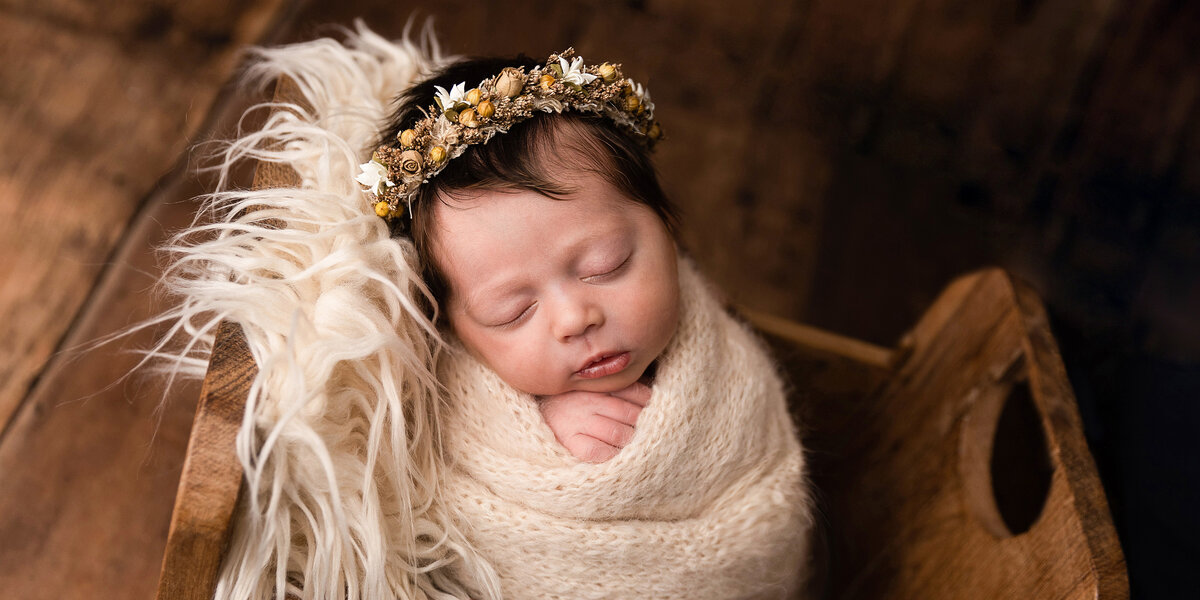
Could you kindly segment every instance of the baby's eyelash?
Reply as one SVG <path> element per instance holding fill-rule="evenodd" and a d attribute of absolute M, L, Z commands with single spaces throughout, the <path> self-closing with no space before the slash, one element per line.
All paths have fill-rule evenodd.
<path fill-rule="evenodd" d="M 583 278 L 586 281 L 603 278 L 607 276 L 613 275 L 619 272 L 629 264 L 633 255 L 631 254 L 615 267 L 605 272 L 593 275 Z"/>
<path fill-rule="evenodd" d="M 536 302 L 526 307 L 522 312 L 512 319 L 508 321 L 494 325 L 494 327 L 503 328 L 514 326 L 524 319 L 529 314 L 530 314 L 536 305 Z"/>

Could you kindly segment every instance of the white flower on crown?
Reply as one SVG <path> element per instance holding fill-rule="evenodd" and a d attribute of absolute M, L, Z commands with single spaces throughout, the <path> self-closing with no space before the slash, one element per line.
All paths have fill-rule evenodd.
<path fill-rule="evenodd" d="M 559 59 L 563 74 L 561 80 L 567 83 L 572 83 L 581 86 L 585 85 L 597 79 L 596 75 L 589 74 L 584 71 L 583 59 L 580 57 L 575 57 L 569 64 L 565 58 L 560 57 Z"/>
<path fill-rule="evenodd" d="M 640 85 L 629 78 L 628 82 L 631 86 L 635 95 L 639 98 L 640 104 L 644 107 L 646 111 L 652 114 L 654 110 L 654 104 L 651 99 L 649 92 Z"/>
<path fill-rule="evenodd" d="M 465 81 L 452 86 L 450 92 L 441 86 L 435 86 L 435 93 L 443 112 L 454 108 L 459 104 L 467 104 L 466 96 Z"/>
<path fill-rule="evenodd" d="M 360 164 L 361 173 L 354 179 L 366 188 L 377 193 L 381 185 L 385 185 L 392 188 L 396 184 L 388 179 L 386 166 L 374 160 Z"/>

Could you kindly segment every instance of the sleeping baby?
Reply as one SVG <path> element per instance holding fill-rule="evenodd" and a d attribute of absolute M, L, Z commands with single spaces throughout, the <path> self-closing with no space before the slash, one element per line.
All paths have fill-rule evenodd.
<path fill-rule="evenodd" d="M 813 517 L 803 455 L 775 366 L 754 333 L 727 313 L 676 239 L 675 217 L 648 156 L 662 135 L 649 94 L 611 63 L 587 63 L 568 50 L 543 62 L 523 58 L 444 61 L 407 41 L 388 42 L 361 25 L 341 42 L 328 39 L 258 50 L 246 73 L 262 81 L 286 77 L 296 97 L 272 103 L 262 128 L 241 133 L 219 157 L 223 182 L 243 158 L 296 174 L 296 183 L 271 189 L 221 189 L 207 197 L 205 217 L 175 238 L 166 283 L 181 305 L 161 317 L 187 340 L 173 368 L 202 372 L 215 323 L 237 322 L 257 366 L 235 448 L 244 476 L 239 506 L 216 586 L 217 599 L 639 599 L 797 598 L 806 579 Z"/>
<path fill-rule="evenodd" d="M 464 585 L 479 596 L 497 593 L 507 598 L 794 598 L 803 580 L 812 518 L 801 451 L 775 368 L 758 340 L 727 313 L 674 239 L 674 212 L 659 185 L 647 152 L 661 135 L 648 94 L 609 63 L 588 66 L 568 52 L 546 61 L 483 59 L 454 63 L 407 90 L 361 181 L 376 198 L 376 212 L 390 222 L 395 235 L 412 240 L 453 345 L 438 370 L 447 395 L 440 429 L 448 462 L 444 503 L 493 575 L 458 574 Z"/>

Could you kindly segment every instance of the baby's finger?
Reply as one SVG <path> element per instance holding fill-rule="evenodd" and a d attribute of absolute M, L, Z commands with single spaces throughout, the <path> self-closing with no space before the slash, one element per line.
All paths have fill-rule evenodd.
<path fill-rule="evenodd" d="M 650 387 L 640 382 L 635 383 L 621 390 L 612 393 L 612 395 L 632 403 L 636 404 L 641 407 L 645 407 L 649 403 L 652 391 Z"/>
<path fill-rule="evenodd" d="M 569 453 L 584 462 L 595 463 L 604 462 L 616 455 L 620 449 L 583 433 L 579 433 L 571 436 L 562 442 Z"/>
<path fill-rule="evenodd" d="M 595 399 L 591 406 L 594 415 L 612 420 L 628 426 L 634 426 L 642 409 L 641 405 L 613 395 L 603 395 Z"/>
<path fill-rule="evenodd" d="M 607 418 L 601 415 L 595 415 L 585 421 L 579 433 L 587 435 L 616 448 L 622 448 L 628 444 L 634 435 L 634 426 Z"/>

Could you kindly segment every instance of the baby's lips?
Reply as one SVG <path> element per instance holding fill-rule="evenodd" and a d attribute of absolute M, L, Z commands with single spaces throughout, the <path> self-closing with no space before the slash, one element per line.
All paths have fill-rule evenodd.
<path fill-rule="evenodd" d="M 619 373 L 629 366 L 632 357 L 628 351 L 613 353 L 604 353 L 596 355 L 574 374 L 578 377 L 589 379 L 603 377 Z"/>

